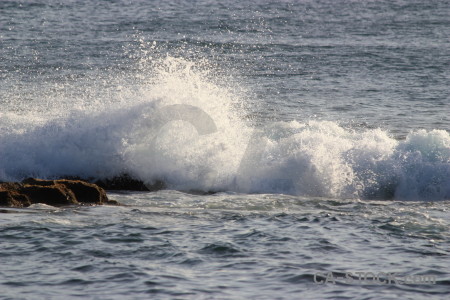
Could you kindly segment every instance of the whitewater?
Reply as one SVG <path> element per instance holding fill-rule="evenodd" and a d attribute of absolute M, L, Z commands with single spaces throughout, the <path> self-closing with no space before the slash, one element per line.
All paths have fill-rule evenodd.
<path fill-rule="evenodd" d="M 36 203 L 27 208 L 0 207 L 0 299 L 407 299 L 447 299 L 450 289 L 450 221 L 448 210 L 450 199 L 450 108 L 448 83 L 450 78 L 449 7 L 445 0 L 427 1 L 225 1 L 59 1 L 0 1 L 0 182 L 19 181 L 31 177 L 50 179 L 76 176 L 93 181 L 126 174 L 149 185 L 163 180 L 165 188 L 156 192 L 107 191 L 109 199 L 119 201 L 122 206 L 78 206 L 56 207 Z"/>
<path fill-rule="evenodd" d="M 74 99 L 63 107 L 53 103 L 48 113 L 23 117 L 7 111 L 1 114 L 0 172 L 2 181 L 21 180 L 27 177 L 55 178 L 65 176 L 104 179 L 127 173 L 148 183 L 163 179 L 171 189 L 255 193 L 278 193 L 304 196 L 365 199 L 440 200 L 450 198 L 450 135 L 444 130 L 419 130 L 409 133 L 404 140 L 397 140 L 384 130 L 344 128 L 335 122 L 311 120 L 307 121 L 273 122 L 262 128 L 253 126 L 242 117 L 245 104 L 239 95 L 233 95 L 232 87 L 216 85 L 205 73 L 210 71 L 182 58 L 167 57 L 152 64 L 155 69 L 147 71 L 154 77 L 144 79 L 141 86 L 121 87 L 119 92 L 98 91 L 108 97 L 112 94 L 114 99 L 97 98 L 94 109 L 88 99 Z M 175 104 L 185 112 L 191 107 L 208 116 L 213 124 L 199 125 L 212 127 L 209 133 L 199 134 L 191 119 L 184 119 L 181 112 L 165 112 L 181 116 L 158 123 L 164 108 L 172 108 Z M 34 109 L 26 103 L 10 108 L 32 114 Z M 49 95 L 36 95 L 45 99 Z"/>

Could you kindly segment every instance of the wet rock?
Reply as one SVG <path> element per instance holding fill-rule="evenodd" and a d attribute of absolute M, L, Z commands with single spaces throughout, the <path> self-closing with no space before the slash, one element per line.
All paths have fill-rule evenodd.
<path fill-rule="evenodd" d="M 51 186 L 56 184 L 56 180 L 45 180 L 33 178 L 28 178 L 20 182 L 24 185 L 29 185 L 46 186 Z"/>
<path fill-rule="evenodd" d="M 11 182 L 4 182 L 0 183 L 0 191 L 13 190 L 17 190 L 24 186 L 23 185 L 19 183 Z"/>
<path fill-rule="evenodd" d="M 164 181 L 156 180 L 151 183 L 145 183 L 142 181 L 133 177 L 126 173 L 120 175 L 107 178 L 82 178 L 78 176 L 70 176 L 70 175 L 59 177 L 62 179 L 78 181 L 82 181 L 92 183 L 106 190 L 117 191 L 156 191 L 167 188 L 167 186 Z"/>
<path fill-rule="evenodd" d="M 49 205 L 56 206 L 87 204 L 100 204 L 119 205 L 117 201 L 110 201 L 107 196 L 105 191 L 100 187 L 94 184 L 78 180 L 44 180 L 29 178 L 20 183 L 0 183 L 0 206 L 9 207 L 26 207 L 36 203 L 41 203 Z"/>
<path fill-rule="evenodd" d="M 65 179 L 57 180 L 44 180 L 30 178 L 21 182 L 24 184 L 42 186 L 56 186 L 61 185 L 65 187 L 70 190 L 74 194 L 77 201 L 81 203 L 101 204 L 109 201 L 107 197 L 106 192 L 100 187 L 94 184 L 86 182 L 79 180 L 69 180 Z"/>
<path fill-rule="evenodd" d="M 42 185 L 44 186 L 36 185 L 24 185 L 24 187 L 20 189 L 20 193 L 24 194 L 30 199 L 32 203 L 41 203 L 49 205 L 54 206 L 75 205 L 79 203 L 76 198 L 74 193 L 63 185 L 56 184 L 54 185 Z"/>
<path fill-rule="evenodd" d="M 12 190 L 1 190 L 1 186 L 0 188 L 0 206 L 5 207 L 26 207 L 31 205 L 31 202 L 28 196 L 19 193 L 19 192 Z"/>
<path fill-rule="evenodd" d="M 107 196 L 105 190 L 98 186 L 94 184 L 81 181 L 59 180 L 58 183 L 65 186 L 72 191 L 75 195 L 78 201 L 82 203 L 95 203 L 99 204 L 106 203 L 109 201 Z"/>
<path fill-rule="evenodd" d="M 142 181 L 133 178 L 127 174 L 122 174 L 122 175 L 111 178 L 98 180 L 93 183 L 107 190 L 116 190 L 139 191 L 157 191 L 166 188 L 166 184 L 162 181 L 159 180 L 155 181 L 151 184 L 146 184 Z"/>
<path fill-rule="evenodd" d="M 2 182 L 4 183 L 0 183 L 0 206 L 7 207 L 26 207 L 31 205 L 30 199 L 25 195 L 24 195 L 17 191 L 24 186 L 18 183 L 6 183 Z"/>

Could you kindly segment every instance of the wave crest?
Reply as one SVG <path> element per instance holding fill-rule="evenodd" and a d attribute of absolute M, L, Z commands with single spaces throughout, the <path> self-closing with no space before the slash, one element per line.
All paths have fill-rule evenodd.
<path fill-rule="evenodd" d="M 437 130 L 412 132 L 402 141 L 395 140 L 381 129 L 361 130 L 346 129 L 333 122 L 321 121 L 272 123 L 263 128 L 253 128 L 243 118 L 243 100 L 234 87 L 216 84 L 204 69 L 185 59 L 167 57 L 158 61 L 150 77 L 135 86 L 121 87 L 116 100 L 106 99 L 113 93 L 104 93 L 105 104 L 99 109 L 92 109 L 91 98 L 80 97 L 71 107 L 61 106 L 59 113 L 46 116 L 40 113 L 31 118 L 20 117 L 11 107 L 0 115 L 0 180 L 17 180 L 31 176 L 47 178 L 65 176 L 97 177 L 102 178 L 116 176 L 125 172 L 143 181 L 164 180 L 171 188 L 183 190 L 189 189 L 243 192 L 248 193 L 283 193 L 296 195 L 341 198 L 429 200 L 450 199 L 450 137 L 447 131 Z M 175 105 L 182 105 L 196 108 L 211 118 L 215 126 L 213 131 L 199 134 L 192 119 L 174 118 L 161 122 L 163 108 Z M 27 104 L 23 102 L 21 111 L 27 110 Z M 90 102 L 80 106 L 80 101 Z M 102 104 L 102 98 L 95 100 Z"/>

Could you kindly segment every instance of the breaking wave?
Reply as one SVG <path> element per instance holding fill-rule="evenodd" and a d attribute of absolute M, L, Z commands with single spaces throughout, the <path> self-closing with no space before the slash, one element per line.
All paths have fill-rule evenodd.
<path fill-rule="evenodd" d="M 240 88 L 212 80 L 208 68 L 188 60 L 169 56 L 153 63 L 137 84 L 124 80 L 103 85 L 104 90 L 76 95 L 68 92 L 43 93 L 30 102 L 10 93 L 11 101 L 3 103 L 4 109 L 0 113 L 0 180 L 18 180 L 31 176 L 47 178 L 65 176 L 74 176 L 104 178 L 127 173 L 143 181 L 164 180 L 170 188 L 184 190 L 227 191 L 245 193 L 281 193 L 305 196 L 343 198 L 420 200 L 450 199 L 450 134 L 441 130 L 411 132 L 404 140 L 397 140 L 381 129 L 347 129 L 334 122 L 313 120 L 309 121 L 274 122 L 263 127 L 253 127 L 245 117 L 245 100 Z M 82 84 L 78 83 L 72 89 L 81 89 Z"/>

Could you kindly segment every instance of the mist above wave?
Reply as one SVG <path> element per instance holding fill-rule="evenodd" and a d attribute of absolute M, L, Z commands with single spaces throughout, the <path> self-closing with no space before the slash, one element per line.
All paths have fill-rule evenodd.
<path fill-rule="evenodd" d="M 257 128 L 244 119 L 246 103 L 241 87 L 225 81 L 221 83 L 210 76 L 213 71 L 207 63 L 169 56 L 153 60 L 149 67 L 139 71 L 140 80 L 135 82 L 128 80 L 113 80 L 108 84 L 89 86 L 96 91 L 87 94 L 55 93 L 51 97 L 43 86 L 40 99 L 28 102 L 17 99 L 0 114 L 0 180 L 18 180 L 31 176 L 46 178 L 72 175 L 73 176 L 105 178 L 127 173 L 143 181 L 164 180 L 170 188 L 182 190 L 192 189 L 249 193 L 280 193 L 307 196 L 347 198 L 429 200 L 450 199 L 450 135 L 445 131 L 439 130 L 411 132 L 403 141 L 394 140 L 386 131 L 378 129 L 355 130 L 343 128 L 334 122 L 312 120 L 308 121 L 276 122 Z M 214 122 L 214 127 L 205 133 L 199 132 L 195 120 L 200 111 Z M 161 115 L 177 106 L 179 116 L 172 116 L 170 120 Z M 190 120 L 184 117 L 186 110 L 193 109 Z M 83 86 L 76 82 L 72 88 L 79 89 Z"/>

